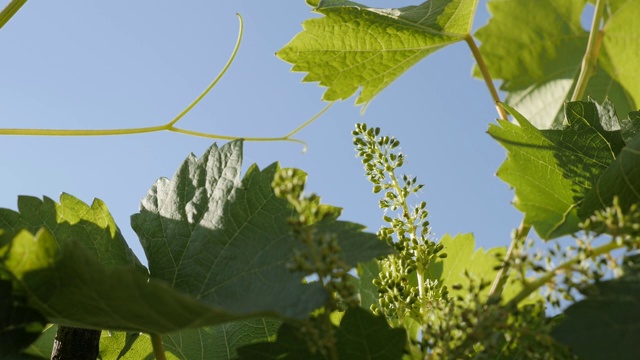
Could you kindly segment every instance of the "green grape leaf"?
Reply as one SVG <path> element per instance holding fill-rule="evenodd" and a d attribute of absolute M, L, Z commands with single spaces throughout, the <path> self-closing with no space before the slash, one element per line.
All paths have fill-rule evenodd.
<path fill-rule="evenodd" d="M 326 358 L 318 352 L 311 354 L 305 341 L 301 341 L 300 336 L 292 325 L 285 323 L 279 327 L 277 334 L 277 340 L 274 342 L 261 342 L 245 346 L 238 349 L 238 359 L 243 360 L 273 360 L 277 359 L 288 360 L 302 359 L 315 360 L 323 360 Z"/>
<path fill-rule="evenodd" d="M 150 336 L 148 334 L 121 332 L 123 331 L 103 331 L 100 340 L 100 350 L 99 354 L 101 360 L 139 360 L 137 359 L 151 360 L 155 359 Z M 165 348 L 165 355 L 168 360 L 180 359 L 167 352 Z"/>
<path fill-rule="evenodd" d="M 364 359 L 386 359 L 390 360 L 395 359 L 401 359 L 406 341 L 406 331 L 403 329 L 394 329 L 389 326 L 385 318 L 381 316 L 375 316 L 369 312 L 361 308 L 354 308 L 347 310 L 340 324 L 337 336 L 337 347 L 340 358 L 347 359 L 361 358 Z"/>
<path fill-rule="evenodd" d="M 64 193 L 60 197 L 60 204 L 47 197 L 42 200 L 29 196 L 19 196 L 18 201 L 18 212 L 8 209 L 0 209 L 0 229 L 4 230 L 0 240 L 0 244 L 11 239 L 23 229 L 35 234 L 41 228 L 47 228 L 54 236 L 61 246 L 72 239 L 78 241 L 100 261 L 104 266 L 112 266 L 127 265 L 136 267 L 141 274 L 147 274 L 147 270 L 141 263 L 127 244 L 104 202 L 95 198 L 92 205 L 88 205 L 71 195 Z"/>
<path fill-rule="evenodd" d="M 438 280 L 438 282 L 446 286 L 453 292 L 458 290 L 451 289 L 452 285 L 459 284 L 464 287 L 470 282 L 463 273 L 466 271 L 478 280 L 489 281 L 493 280 L 496 272 L 495 267 L 500 264 L 499 255 L 504 253 L 504 247 L 494 248 L 486 251 L 482 248 L 475 250 L 475 240 L 473 234 L 457 234 L 454 238 L 446 233 L 438 242 L 444 246 L 443 252 L 447 254 L 446 258 L 432 261 L 425 270 L 426 277 L 433 280 Z"/>
<path fill-rule="evenodd" d="M 287 201 L 276 197 L 271 186 L 278 165 L 273 165 L 261 171 L 255 166 L 250 167 L 243 180 L 239 178 L 242 159 L 242 141 L 227 143 L 220 150 L 214 145 L 199 159 L 192 155 L 182 164 L 172 180 L 164 178 L 157 181 L 142 202 L 140 213 L 132 215 L 132 227 L 139 236 L 148 258 L 152 278 L 164 280 L 174 288 L 202 301 L 239 313 L 275 310 L 285 317 L 304 318 L 312 310 L 322 305 L 326 295 L 320 284 L 302 284 L 303 273 L 289 272 L 284 264 L 292 257 L 292 249 L 298 245 L 287 223 L 293 212 Z"/>
<path fill-rule="evenodd" d="M 608 13 L 603 28 L 602 48 L 606 58 L 606 62 L 604 68 L 622 85 L 629 95 L 636 105 L 640 104 L 640 74 L 638 71 L 640 64 L 637 54 L 640 54 L 640 42 L 636 40 L 640 39 L 640 24 L 637 20 L 640 16 L 640 2 L 636 1 L 624 1 L 616 0 L 609 3 Z M 617 97 L 613 102 L 619 107 Z M 632 109 L 638 109 L 632 105 Z"/>
<path fill-rule="evenodd" d="M 248 319 L 218 325 L 180 331 L 163 336 L 163 343 L 167 359 L 189 360 L 194 359 L 237 359 L 237 349 L 248 344 L 274 340 L 281 322 L 276 320 L 268 319 Z M 118 332 L 110 332 L 104 331 L 101 338 L 100 347 L 100 355 L 102 360 L 123 360 L 154 359 L 153 350 L 149 336 L 145 334 Z"/>
<path fill-rule="evenodd" d="M 506 251 L 505 247 L 495 247 L 487 250 L 475 248 L 475 240 L 473 234 L 458 234 L 454 237 L 447 234 L 440 239 L 440 244 L 444 245 L 443 252 L 447 254 L 446 258 L 431 262 L 425 270 L 427 279 L 438 280 L 441 284 L 446 285 L 451 293 L 464 293 L 469 284 L 469 279 L 464 275 L 466 270 L 473 278 L 486 282 L 492 282 L 498 273 L 496 267 L 500 265 Z M 523 287 L 512 276 L 507 282 L 502 292 L 503 302 L 507 302 L 517 294 Z M 539 295 L 535 293 L 518 304 L 523 305 L 539 300 Z M 486 287 L 481 294 L 487 297 L 491 287 Z M 456 284 L 462 285 L 462 289 L 456 290 L 451 287 Z"/>
<path fill-rule="evenodd" d="M 240 313 L 273 310 L 285 317 L 304 318 L 312 310 L 322 305 L 326 293 L 318 283 L 302 284 L 303 273 L 288 271 L 285 265 L 292 258 L 293 250 L 303 245 L 293 237 L 288 221 L 295 211 L 286 200 L 275 196 L 271 184 L 279 167 L 274 164 L 261 171 L 255 166 L 250 167 L 241 182 L 239 175 L 242 156 L 242 141 L 227 143 L 219 150 L 214 144 L 199 160 L 192 156 L 185 161 L 172 180 L 159 179 L 142 203 L 140 213 L 132 216 L 132 226 L 139 236 L 148 258 L 152 278 L 162 279 L 173 287 L 202 301 Z M 330 233 L 336 236 L 348 262 L 366 261 L 372 257 L 387 254 L 391 249 L 372 234 L 362 234 L 360 225 L 333 220 L 316 223 L 318 233 Z"/>
<path fill-rule="evenodd" d="M 600 106 L 593 102 L 568 102 L 565 112 L 568 125 L 562 130 L 538 130 L 518 112 L 507 106 L 507 110 L 514 116 L 520 126 L 504 121 L 499 121 L 497 125 L 491 125 L 488 133 L 508 150 L 507 158 L 496 174 L 515 189 L 515 206 L 525 213 L 524 223 L 533 226 L 541 238 L 548 239 L 577 232 L 580 219 L 578 209 L 587 194 L 595 185 L 600 177 L 614 160 L 624 145 L 619 124 L 610 101 Z M 591 214 L 595 209 L 590 208 L 587 212 Z"/>
<path fill-rule="evenodd" d="M 367 104 L 381 91 L 403 73 L 426 56 L 447 45 L 464 39 L 470 31 L 477 0 L 429 0 L 417 6 L 410 6 L 394 9 L 379 9 L 344 0 L 324 0 L 319 2 L 314 11 L 325 16 L 307 20 L 303 23 L 304 30 L 275 54 L 293 65 L 292 71 L 308 73 L 302 81 L 317 82 L 328 88 L 322 99 L 326 101 L 343 100 L 350 97 L 361 87 L 361 92 L 356 100 L 357 105 Z"/>
<path fill-rule="evenodd" d="M 533 2 L 528 0 L 493 1 L 488 4 L 491 17 L 488 24 L 477 31 L 475 35 L 481 42 L 480 50 L 493 78 L 504 80 L 500 88 L 507 93 L 506 103 L 517 109 L 536 127 L 542 129 L 561 128 L 563 119 L 563 103 L 570 99 L 578 77 L 589 34 L 583 29 L 580 19 L 587 0 L 542 0 Z M 625 23 L 617 16 L 608 17 L 605 23 L 605 38 L 610 37 L 608 48 L 604 39 L 595 75 L 590 80 L 584 95 L 601 101 L 608 97 L 614 102 L 622 115 L 635 109 L 636 104 L 640 103 L 640 94 L 634 90 L 638 83 L 634 77 L 623 78 L 619 71 L 631 73 L 640 65 L 634 52 L 625 45 L 638 46 L 633 40 L 639 26 L 630 16 Z M 617 32 L 609 36 L 609 29 L 612 25 Z M 475 75 L 479 77 L 480 73 L 476 67 Z"/>
<path fill-rule="evenodd" d="M 629 209 L 631 205 L 636 204 L 640 202 L 640 135 L 637 135 L 623 148 L 616 159 L 599 178 L 594 188 L 588 192 L 578 213 L 584 218 L 588 217 L 597 210 L 612 206 L 614 197 L 618 197 L 620 207 L 624 210 Z"/>
<path fill-rule="evenodd" d="M 369 311 L 372 305 L 377 305 L 379 297 L 378 292 L 378 287 L 373 284 L 373 279 L 379 278 L 380 268 L 377 260 L 372 260 L 358 264 L 357 271 L 358 277 L 359 279 L 358 288 L 360 295 L 360 303 L 361 307 Z"/>
<path fill-rule="evenodd" d="M 96 329 L 115 329 L 162 334 L 186 328 L 193 328 L 261 315 L 269 313 L 237 314 L 205 304 L 172 289 L 163 282 L 147 278 L 130 266 L 104 267 L 83 245 L 71 240 L 60 250 L 57 242 L 46 229 L 42 229 L 35 236 L 24 230 L 17 234 L 5 255 L 3 267 L 13 275 L 13 280 L 28 298 L 28 304 L 42 313 L 50 322 L 73 327 Z"/>
<path fill-rule="evenodd" d="M 386 360 L 401 359 L 406 342 L 406 331 L 402 329 L 394 329 L 389 326 L 385 318 L 375 316 L 366 310 L 359 307 L 347 309 L 336 332 L 338 359 L 375 359 Z M 283 324 L 279 330 L 276 342 L 252 344 L 239 349 L 240 359 L 325 359 L 319 353 L 310 354 L 304 341 L 301 341 L 295 330 L 289 324 Z"/>
<path fill-rule="evenodd" d="M 39 358 L 44 359 L 51 359 L 52 352 L 55 338 L 57 332 L 58 326 L 53 324 L 48 324 L 45 328 L 36 341 L 31 344 L 23 353 Z"/>
<path fill-rule="evenodd" d="M 0 358 L 5 359 L 21 356 L 19 354 L 39 337 L 46 324 L 46 319 L 37 311 L 27 305 L 24 297 L 14 295 L 12 282 L 0 279 Z"/>
<path fill-rule="evenodd" d="M 166 351 L 171 353 L 179 359 L 184 360 L 198 359 L 202 360 L 211 359 L 237 359 L 237 350 L 246 345 L 263 342 L 274 341 L 281 322 L 276 320 L 259 318 L 226 323 L 221 325 L 181 331 L 177 333 L 168 334 L 163 340 Z"/>
<path fill-rule="evenodd" d="M 91 209 L 66 194 L 61 203 L 64 209 L 75 209 L 68 203 L 76 203 L 85 211 L 74 217 L 71 210 L 61 211 L 57 217 L 39 209 L 56 208 L 54 201 L 22 198 L 21 204 L 36 204 L 19 213 L 3 211 L 3 226 L 16 236 L 2 238 L 0 265 L 18 289 L 27 297 L 29 305 L 40 312 L 51 322 L 74 327 L 165 334 L 165 346 L 179 358 L 197 359 L 199 354 L 223 352 L 232 358 L 237 347 L 257 341 L 271 340 L 278 323 L 273 320 L 255 319 L 265 317 L 301 319 L 324 303 L 327 294 L 319 284 L 303 284 L 304 274 L 287 271 L 285 264 L 302 244 L 294 239 L 287 220 L 295 213 L 287 201 L 275 196 L 271 184 L 278 167 L 276 163 L 262 171 L 251 166 L 243 180 L 239 178 L 242 154 L 242 141 L 235 141 L 218 149 L 214 144 L 199 160 L 190 155 L 172 180 L 160 178 L 143 201 L 141 212 L 132 217 L 133 226 L 140 236 L 149 259 L 151 278 L 129 261 L 114 261 L 100 241 L 110 241 L 119 234 L 115 225 L 111 227 L 107 209 L 96 199 L 104 216 L 90 217 Z M 364 234 L 360 225 L 336 220 L 340 209 L 322 205 L 336 217 L 314 224 L 318 232 L 336 237 L 347 261 L 352 264 L 390 253 L 390 248 L 373 234 Z M 130 353 L 135 357 L 145 357 L 146 346 L 134 339 L 119 347 L 110 347 L 118 356 Z M 27 223 L 42 226 L 34 236 Z"/>
<path fill-rule="evenodd" d="M 552 335 L 556 340 L 569 346 L 573 352 L 582 359 L 637 359 L 638 341 L 640 334 L 640 285 L 636 268 L 635 274 L 626 274 L 621 278 L 596 283 L 583 292 L 586 298 L 568 307 L 565 311 L 563 321 L 553 330 Z"/>

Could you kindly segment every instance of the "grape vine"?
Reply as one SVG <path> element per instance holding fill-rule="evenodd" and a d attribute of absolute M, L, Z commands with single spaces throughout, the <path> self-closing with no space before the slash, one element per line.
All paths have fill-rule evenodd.
<path fill-rule="evenodd" d="M 420 359 L 630 359 L 636 357 L 640 293 L 640 104 L 638 45 L 640 2 L 633 0 L 489 0 L 490 22 L 471 34 L 478 0 L 428 0 L 413 6 L 384 9 L 344 0 L 306 0 L 317 16 L 303 22 L 303 30 L 275 54 L 292 65 L 292 71 L 305 72 L 304 82 L 316 82 L 326 88 L 322 99 L 328 103 L 319 113 L 284 136 L 244 138 L 192 131 L 174 126 L 222 79 L 237 55 L 243 35 L 243 17 L 232 54 L 214 81 L 188 106 L 168 123 L 152 127 L 100 130 L 0 129 L 0 135 L 55 136 L 102 136 L 168 131 L 229 141 L 222 146 L 212 145 L 199 157 L 190 154 L 171 177 L 157 179 L 130 220 L 148 259 L 147 267 L 134 254 L 104 202 L 96 198 L 90 205 L 65 192 L 57 199 L 19 196 L 17 210 L 0 209 L 0 359 L 89 358 L 114 359 Z M 434 236 L 423 182 L 402 172 L 407 161 L 423 162 L 426 156 L 407 157 L 398 139 L 360 121 L 352 131 L 353 145 L 378 202 L 384 224 L 375 235 L 365 231 L 364 226 L 340 219 L 341 208 L 321 203 L 319 195 L 305 193 L 307 175 L 301 170 L 273 165 L 243 167 L 244 141 L 287 141 L 305 143 L 292 137 L 324 114 L 334 102 L 352 97 L 364 108 L 398 77 L 431 54 L 456 42 L 466 43 L 476 63 L 474 75 L 483 79 L 499 119 L 489 126 L 488 134 L 506 149 L 507 157 L 495 175 L 515 190 L 514 206 L 524 214 L 505 247 L 477 249 L 473 234 Z M 0 13 L 0 29 L 20 10 L 27 0 L 11 0 Z M 590 29 L 582 28 L 584 8 L 593 5 Z M 493 81 L 500 80 L 504 101 Z"/>

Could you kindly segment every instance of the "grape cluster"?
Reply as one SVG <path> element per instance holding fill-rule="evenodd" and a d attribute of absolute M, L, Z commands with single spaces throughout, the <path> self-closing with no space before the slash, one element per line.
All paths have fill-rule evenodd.
<path fill-rule="evenodd" d="M 407 198 L 423 189 L 423 185 L 417 183 L 417 178 L 405 175 L 399 176 L 395 173 L 406 162 L 406 156 L 400 152 L 400 142 L 394 137 L 380 136 L 380 128 L 371 128 L 364 124 L 358 124 L 353 132 L 356 151 L 364 165 L 366 176 L 373 185 L 373 193 L 382 194 L 379 204 L 384 211 L 383 219 L 387 224 L 378 231 L 379 238 L 393 246 L 396 252 L 379 261 L 380 273 L 373 283 L 378 289 L 378 303 L 371 306 L 371 310 L 377 315 L 384 315 L 392 325 L 410 327 L 420 326 L 417 335 L 410 338 L 407 351 L 420 358 L 447 359 L 476 358 L 491 359 L 511 354 L 515 358 L 544 358 L 536 355 L 546 353 L 542 349 L 549 349 L 547 358 L 565 358 L 566 350 L 556 345 L 549 335 L 551 327 L 550 320 L 546 318 L 542 301 L 538 301 L 521 308 L 504 304 L 499 294 L 487 297 L 489 282 L 477 280 L 465 271 L 468 281 L 464 288 L 457 283 L 449 289 L 434 279 L 429 279 L 426 271 L 433 262 L 447 256 L 442 245 L 430 239 L 431 233 L 425 201 L 411 207 Z M 534 268 L 535 262 L 527 256 L 526 247 L 514 250 L 517 254 L 508 266 L 522 273 L 521 279 Z"/>
<path fill-rule="evenodd" d="M 287 200 L 295 210 L 295 214 L 288 220 L 294 236 L 303 246 L 294 249 L 292 258 L 287 264 L 288 270 L 304 272 L 308 276 L 314 275 L 330 295 L 323 308 L 298 327 L 298 332 L 305 340 L 311 353 L 329 354 L 335 347 L 335 329 L 329 318 L 330 314 L 337 310 L 343 311 L 350 307 L 359 306 L 359 296 L 355 286 L 349 278 L 349 268 L 342 255 L 342 250 L 335 234 L 320 232 L 316 226 L 318 222 L 334 216 L 331 208 L 320 204 L 320 198 L 313 194 L 308 196 L 304 194 L 305 174 L 299 170 L 289 169 L 282 169 L 276 175 L 272 183 L 275 195 Z"/>

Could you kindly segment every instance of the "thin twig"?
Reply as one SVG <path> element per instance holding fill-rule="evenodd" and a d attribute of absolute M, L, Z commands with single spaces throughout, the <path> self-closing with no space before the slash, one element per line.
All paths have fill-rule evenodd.
<path fill-rule="evenodd" d="M 489 293 L 489 299 L 501 295 L 509 275 L 511 261 L 516 247 L 523 244 L 531 228 L 529 225 L 524 225 L 524 219 L 514 235 L 513 239 L 504 257 L 502 266 L 497 273 Z"/>

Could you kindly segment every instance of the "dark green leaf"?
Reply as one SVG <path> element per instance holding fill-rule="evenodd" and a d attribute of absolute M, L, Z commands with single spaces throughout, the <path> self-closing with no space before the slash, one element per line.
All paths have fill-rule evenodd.
<path fill-rule="evenodd" d="M 373 284 L 373 280 L 379 277 L 380 269 L 377 260 L 373 260 L 358 264 L 357 272 L 359 279 L 359 284 L 358 288 L 360 293 L 361 307 L 369 311 L 372 305 L 377 305 L 379 296 L 378 293 L 378 287 Z"/>
<path fill-rule="evenodd" d="M 172 180 L 159 179 L 142 202 L 140 213 L 132 216 L 132 226 L 139 236 L 147 255 L 152 278 L 164 280 L 173 287 L 199 300 L 235 313 L 254 313 L 267 310 L 274 311 L 286 317 L 302 318 L 325 301 L 325 292 L 319 284 L 302 284 L 303 274 L 287 271 L 285 264 L 292 255 L 292 250 L 297 244 L 286 221 L 294 213 L 286 200 L 276 197 L 271 186 L 278 165 L 273 165 L 261 172 L 256 166 L 251 166 L 242 182 L 239 177 L 242 157 L 242 141 L 228 143 L 219 150 L 214 144 L 199 160 L 192 156 L 185 161 Z"/>
<path fill-rule="evenodd" d="M 284 264 L 292 258 L 292 249 L 302 245 L 293 236 L 288 221 L 294 210 L 287 201 L 275 196 L 271 184 L 279 165 L 274 164 L 261 171 L 255 166 L 250 167 L 243 180 L 239 178 L 242 154 L 242 142 L 231 142 L 219 149 L 213 145 L 199 160 L 192 156 L 182 166 L 172 180 L 160 178 L 143 201 L 141 212 L 132 217 L 133 228 L 139 235 L 148 257 L 152 277 L 164 280 L 174 287 L 202 301 L 239 313 L 265 311 L 275 311 L 286 317 L 304 318 L 314 309 L 322 305 L 326 294 L 319 284 L 302 284 L 303 273 L 291 273 Z M 331 233 L 337 237 L 347 262 L 351 265 L 388 253 L 390 249 L 374 235 L 362 233 L 363 226 L 332 220 L 316 224 L 318 233 Z"/>
<path fill-rule="evenodd" d="M 624 276 L 618 279 L 597 283 L 585 292 L 586 298 L 572 305 L 565 310 L 565 319 L 554 330 L 552 334 L 554 338 L 570 347 L 572 351 L 582 359 L 614 359 L 619 360 L 636 359 L 640 350 L 640 326 L 640 283 L 637 276 Z"/>
<path fill-rule="evenodd" d="M 34 236 L 23 229 L 14 239 L 6 256 L 5 267 L 14 275 L 14 280 L 24 292 L 28 293 L 29 305 L 40 311 L 51 322 L 74 327 L 100 329 L 118 329 L 160 334 L 186 328 L 194 328 L 263 314 L 233 314 L 218 308 L 207 305 L 172 289 L 163 282 L 148 279 L 130 267 L 104 267 L 83 246 L 71 241 L 60 251 L 57 243 L 47 230 L 43 229 Z"/>
<path fill-rule="evenodd" d="M 376 317 L 368 311 L 358 307 L 347 310 L 336 333 L 337 343 L 337 351 L 339 359 L 373 359 L 388 360 L 401 359 L 407 339 L 405 329 L 391 329 L 384 317 Z M 320 354 L 313 355 L 309 353 L 305 341 L 299 337 L 294 329 L 289 325 L 283 324 L 278 333 L 277 341 L 272 343 L 262 343 L 246 346 L 238 350 L 241 359 L 325 359 Z"/>
<path fill-rule="evenodd" d="M 12 284 L 10 281 L 0 280 L 0 359 L 6 359 L 14 357 L 17 358 L 21 352 L 39 337 L 46 324 L 46 319 L 37 311 L 26 304 L 26 298 L 13 294 Z"/>
<path fill-rule="evenodd" d="M 361 308 L 352 308 L 346 312 L 340 324 L 337 336 L 337 345 L 339 354 L 341 359 L 375 359 L 386 360 L 401 359 L 407 338 L 406 333 L 404 329 L 392 329 L 387 323 L 386 318 L 376 316 Z"/>

